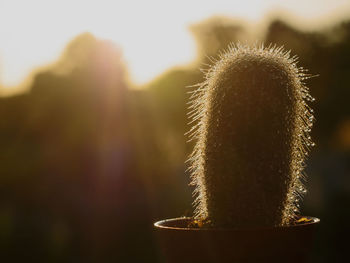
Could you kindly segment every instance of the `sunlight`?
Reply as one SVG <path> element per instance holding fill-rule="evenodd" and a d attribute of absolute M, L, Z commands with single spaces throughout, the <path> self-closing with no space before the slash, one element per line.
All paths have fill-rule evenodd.
<path fill-rule="evenodd" d="M 289 0 L 280 3 L 276 0 L 230 1 L 170 1 L 153 0 L 147 1 L 109 1 L 105 0 L 97 1 L 70 1 L 66 0 L 56 1 L 35 0 L 31 1 L 5 0 L 0 2 L 0 88 L 19 86 L 35 68 L 46 65 L 59 57 L 67 43 L 77 35 L 83 32 L 90 32 L 98 37 L 112 40 L 121 46 L 133 82 L 138 84 L 145 83 L 172 66 L 186 64 L 195 58 L 196 54 L 194 41 L 188 30 L 189 25 L 216 14 L 228 15 L 251 21 L 258 21 L 268 12 L 276 8 L 280 8 L 294 13 L 305 18 L 313 18 L 337 9 L 348 10 L 350 5 L 348 1 L 314 0 L 306 2 Z"/>

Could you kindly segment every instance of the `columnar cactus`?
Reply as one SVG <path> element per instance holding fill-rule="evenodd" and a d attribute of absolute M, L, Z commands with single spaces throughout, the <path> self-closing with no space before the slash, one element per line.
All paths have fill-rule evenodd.
<path fill-rule="evenodd" d="M 304 160 L 312 143 L 309 134 L 313 119 L 312 111 L 305 101 L 314 101 L 303 81 L 308 77 L 304 69 L 296 67 L 296 57 L 292 57 L 281 48 L 257 46 L 253 47 L 239 45 L 231 46 L 207 72 L 205 81 L 198 85 L 192 96 L 190 116 L 194 125 L 190 133 L 191 138 L 197 141 L 189 160 L 191 164 L 192 182 L 195 186 L 195 219 L 208 227 L 228 227 L 277 226 L 288 225 L 292 223 L 298 213 L 298 201 L 306 191 L 302 183 Z"/>

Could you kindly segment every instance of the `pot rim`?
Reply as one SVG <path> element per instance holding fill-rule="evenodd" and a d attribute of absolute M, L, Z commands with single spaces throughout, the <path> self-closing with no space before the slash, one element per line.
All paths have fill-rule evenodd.
<path fill-rule="evenodd" d="M 305 218 L 312 221 L 297 224 L 293 225 L 284 226 L 270 227 L 263 227 L 241 228 L 207 228 L 209 227 L 197 228 L 189 227 L 173 226 L 169 225 L 169 223 L 173 223 L 177 221 L 185 221 L 183 220 L 189 221 L 194 219 L 190 217 L 182 217 L 166 219 L 158 221 L 154 223 L 154 227 L 157 229 L 169 230 L 192 231 L 230 231 L 234 232 L 241 231 L 260 231 L 273 230 L 294 229 L 309 226 L 316 225 L 320 223 L 320 219 L 315 217 L 307 216 L 301 216 L 301 218 Z"/>

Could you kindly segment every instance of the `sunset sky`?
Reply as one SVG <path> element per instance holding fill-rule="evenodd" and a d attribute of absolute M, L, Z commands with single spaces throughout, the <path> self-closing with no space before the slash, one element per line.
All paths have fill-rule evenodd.
<path fill-rule="evenodd" d="M 188 29 L 189 25 L 214 15 L 221 15 L 232 16 L 247 20 L 253 23 L 258 21 L 273 11 L 284 10 L 305 21 L 314 21 L 314 23 L 324 24 L 340 17 L 350 16 L 350 0 L 344 0 L 261 0 L 229 1 L 225 0 L 203 1 L 178 0 L 174 1 L 156 0 L 140 1 L 128 0 L 124 1 L 90 0 L 62 0 L 58 1 L 40 0 L 23 1 L 19 0 L 0 0 L 0 88 L 3 94 L 15 92 L 15 87 L 21 84 L 36 67 L 44 66 L 58 58 L 67 43 L 74 37 L 83 32 L 90 32 L 100 38 L 112 40 L 121 46 L 125 60 L 135 83 L 143 83 L 151 79 L 173 65 L 185 64 L 194 59 L 196 54 L 194 41 Z"/>

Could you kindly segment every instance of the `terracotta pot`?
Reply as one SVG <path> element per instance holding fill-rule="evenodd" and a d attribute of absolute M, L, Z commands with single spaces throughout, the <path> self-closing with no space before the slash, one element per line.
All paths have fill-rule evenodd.
<path fill-rule="evenodd" d="M 307 262 L 311 250 L 313 245 L 313 238 L 315 229 L 320 221 L 318 218 L 310 217 L 303 217 L 308 219 L 305 223 L 284 227 L 259 228 L 249 229 L 225 229 L 203 228 L 189 228 L 192 219 L 184 217 L 180 218 L 169 219 L 156 222 L 154 226 L 159 245 L 162 251 L 165 262 L 174 262 L 178 263 L 189 262 L 193 263 L 198 262 L 213 262 L 217 263 L 226 262 L 284 262 L 292 262 L 296 263 Z"/>

